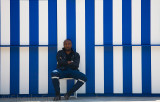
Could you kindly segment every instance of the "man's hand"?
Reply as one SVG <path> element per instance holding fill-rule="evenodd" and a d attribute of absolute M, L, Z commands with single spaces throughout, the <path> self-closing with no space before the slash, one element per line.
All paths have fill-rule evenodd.
<path fill-rule="evenodd" d="M 68 64 L 72 63 L 74 61 L 68 61 Z"/>

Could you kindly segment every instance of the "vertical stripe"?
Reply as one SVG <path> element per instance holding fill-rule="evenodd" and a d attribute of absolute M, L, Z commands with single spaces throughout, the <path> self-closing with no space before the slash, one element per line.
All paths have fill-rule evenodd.
<path fill-rule="evenodd" d="M 10 38 L 11 42 L 10 41 L 11 45 L 19 45 L 20 44 L 19 41 L 20 43 L 20 38 L 19 33 L 20 35 L 20 28 L 19 30 L 20 26 L 19 28 L 20 24 L 19 26 L 20 19 L 18 18 L 20 18 L 19 13 L 19 0 L 11 0 L 10 3 L 10 25 L 11 29 L 10 36 L 11 40 Z"/>
<path fill-rule="evenodd" d="M 104 47 L 98 46 L 100 47 L 95 47 L 95 93 L 104 93 Z"/>
<path fill-rule="evenodd" d="M 114 79 L 113 84 L 113 93 L 123 93 L 123 71 L 122 67 L 123 67 L 122 59 L 123 55 L 122 56 L 123 47 L 113 47 L 113 81 Z M 122 0 L 113 0 L 113 44 L 120 44 L 121 46 L 122 42 Z"/>
<path fill-rule="evenodd" d="M 86 74 L 86 66 L 85 66 L 86 64 L 85 55 L 86 57 L 85 52 L 85 0 L 76 0 L 76 50 L 80 55 L 80 59 L 79 70 L 85 74 Z M 77 93 L 86 93 L 86 83 L 84 83 L 84 85 L 80 87 L 81 88 L 77 90 Z"/>
<path fill-rule="evenodd" d="M 142 67 L 141 54 L 141 46 L 133 46 L 132 49 L 132 93 L 142 93 L 142 68 L 141 65 Z"/>
<path fill-rule="evenodd" d="M 104 93 L 113 93 L 113 47 L 104 47 L 104 87 L 105 85 L 104 89 Z M 104 30 L 103 36 L 104 34 L 103 40 L 104 44 L 111 44 L 112 46 L 112 3 L 113 5 L 112 0 L 104 0 L 103 3 L 103 19 L 104 17 L 103 23 L 104 27 L 103 32 Z"/>
<path fill-rule="evenodd" d="M 122 41 L 123 46 L 125 44 L 131 44 L 131 0 L 122 0 L 122 34 L 123 32 L 122 37 L 122 39 L 123 43 Z"/>
<path fill-rule="evenodd" d="M 160 26 L 160 5 L 159 7 L 160 3 L 160 0 L 151 0 L 151 44 L 160 44 L 160 28 L 159 30 Z"/>
<path fill-rule="evenodd" d="M 113 44 L 120 44 L 121 46 L 122 42 L 122 0 L 113 0 Z"/>
<path fill-rule="evenodd" d="M 1 57 L 0 55 L 1 59 L 0 69 L 1 67 L 0 72 L 0 76 L 1 80 L 0 78 L 0 85 L 1 83 L 0 88 L 0 94 L 10 94 L 10 85 L 13 85 L 11 84 L 10 83 L 10 48 L 8 47 L 1 47 Z"/>
<path fill-rule="evenodd" d="M 113 46 L 106 46 L 108 47 L 104 47 L 104 87 L 105 85 L 104 89 L 104 93 L 113 93 Z"/>
<path fill-rule="evenodd" d="M 48 0 L 39 0 L 39 45 L 48 45 Z"/>
<path fill-rule="evenodd" d="M 10 47 L 10 94 L 19 94 L 19 47 Z"/>
<path fill-rule="evenodd" d="M 123 93 L 132 93 L 132 47 L 130 46 L 124 46 L 123 49 Z M 130 45 L 131 43 L 131 0 L 122 0 L 122 43 L 123 45 L 128 44 Z"/>
<path fill-rule="evenodd" d="M 57 45 L 57 0 L 48 0 L 48 31 L 49 29 L 48 34 L 48 45 Z M 48 94 L 53 94 L 55 92 L 54 89 L 53 84 L 51 78 L 51 72 L 55 69 L 56 69 L 57 62 L 56 60 L 57 46 L 53 47 L 49 47 L 48 50 Z"/>
<path fill-rule="evenodd" d="M 160 84 L 160 73 L 159 75 L 160 69 L 160 62 L 159 64 L 160 58 L 160 46 L 152 46 L 151 49 L 151 89 L 152 87 L 151 93 L 160 93 L 160 86 L 159 88 Z"/>
<path fill-rule="evenodd" d="M 123 46 L 123 93 L 132 93 L 132 46 Z"/>
<path fill-rule="evenodd" d="M 151 47 L 149 46 L 142 46 L 142 93 L 144 94 L 148 93 L 146 94 L 151 93 Z"/>
<path fill-rule="evenodd" d="M 19 78 L 20 82 L 19 93 L 22 94 L 29 94 L 29 47 L 20 47 L 20 80 Z"/>
<path fill-rule="evenodd" d="M 132 49 L 132 93 L 142 93 L 142 60 L 141 55 L 142 57 L 141 53 L 142 55 L 141 51 L 141 47 L 135 46 L 133 46 Z M 141 0 L 132 0 L 132 12 L 131 10 L 132 14 L 132 37 L 131 35 L 132 39 L 132 44 L 141 44 Z"/>
<path fill-rule="evenodd" d="M 39 47 L 39 58 L 38 56 L 39 61 L 39 65 L 38 65 L 39 67 L 38 72 L 39 76 L 38 79 L 39 77 L 38 81 L 39 85 L 38 83 L 39 94 L 48 94 L 48 47 Z M 39 0 L 39 45 L 48 45 L 48 0 Z"/>
<path fill-rule="evenodd" d="M 141 0 L 132 0 L 132 12 L 131 10 L 132 14 L 132 29 L 131 27 L 132 31 L 132 38 L 131 36 L 132 40 L 132 44 L 141 44 Z"/>
<path fill-rule="evenodd" d="M 38 27 L 39 23 L 39 17 L 38 12 L 39 14 L 38 10 L 39 12 L 38 7 L 39 9 L 38 0 L 30 0 L 29 5 L 29 21 L 30 19 L 29 23 L 30 35 L 30 45 L 38 45 L 39 39 L 39 35 L 38 37 L 39 33 L 39 25 Z"/>
<path fill-rule="evenodd" d="M 10 0 L 1 0 L 1 45 L 10 45 Z"/>
<path fill-rule="evenodd" d="M 17 47 L 11 47 L 10 50 L 10 66 L 11 64 L 10 69 L 10 94 L 18 94 L 19 92 L 19 48 Z M 19 19 L 20 21 L 19 16 L 20 18 L 19 13 L 19 0 L 11 0 L 10 3 L 10 25 L 11 29 L 10 38 L 11 42 L 10 40 L 11 45 L 19 45 L 20 43 L 20 36 L 19 36 L 20 34 L 19 21 L 20 23 Z"/>
<path fill-rule="evenodd" d="M 58 46 L 57 44 L 57 48 L 58 52 L 60 50 L 62 50 L 64 40 L 66 39 L 66 0 L 57 0 L 57 28 L 58 26 L 57 35 L 57 42 Z M 66 82 L 66 80 L 60 80 L 60 91 L 61 93 L 65 93 L 67 89 Z"/>
<path fill-rule="evenodd" d="M 103 0 L 95 0 L 95 44 L 103 44 Z"/>
<path fill-rule="evenodd" d="M 1 56 L 0 72 L 0 94 L 10 94 L 10 48 L 5 48 L 1 47 L 1 54 L 0 58 Z M 0 39 L 1 37 L 0 44 L 3 45 L 9 45 L 10 43 L 10 0 L 1 0 L 1 35 Z"/>
<path fill-rule="evenodd" d="M 39 58 L 38 56 L 39 62 L 39 66 L 38 73 L 39 74 L 38 77 L 39 75 L 38 79 L 39 77 L 38 84 L 39 82 L 38 86 L 39 90 L 39 94 L 48 94 L 48 47 L 39 47 Z"/>
<path fill-rule="evenodd" d="M 122 59 L 123 55 L 122 54 L 123 49 L 122 46 L 117 46 L 113 47 L 113 78 L 114 82 L 113 83 L 114 87 L 113 91 L 114 89 L 113 93 L 123 93 L 123 67 L 122 69 L 123 65 L 122 61 L 123 57 Z"/>
<path fill-rule="evenodd" d="M 38 48 L 36 47 L 30 47 L 29 50 L 29 94 L 38 94 Z"/>
<path fill-rule="evenodd" d="M 160 64 L 159 62 L 160 58 L 159 60 L 160 56 L 160 47 L 158 46 L 152 46 L 151 49 L 151 93 L 160 93 L 160 87 L 159 89 L 160 83 L 160 78 L 159 80 L 160 74 L 159 75 L 160 67 L 159 69 Z M 160 1 L 158 0 L 152 0 L 150 1 L 151 3 L 151 9 L 150 7 L 151 11 L 151 44 L 158 44 L 160 43 L 159 38 L 160 40 L 160 31 L 159 26 L 160 28 L 160 5 L 159 7 Z"/>
<path fill-rule="evenodd" d="M 20 45 L 29 45 L 29 0 L 23 1 L 25 0 L 20 0 Z"/>
<path fill-rule="evenodd" d="M 142 44 L 150 44 L 150 0 L 141 0 L 141 31 L 142 35 L 141 40 Z"/>
<path fill-rule="evenodd" d="M 38 47 L 30 47 L 29 50 L 29 93 L 32 94 L 38 94 Z M 29 41 L 30 45 L 37 45 L 39 44 L 39 40 L 37 39 L 39 39 L 38 35 L 39 31 L 38 28 L 39 30 L 38 26 L 39 28 L 38 23 L 39 25 L 38 20 L 39 22 L 38 13 L 38 0 L 30 0 L 29 5 L 29 16 L 30 22 L 29 20 L 30 37 Z"/>
<path fill-rule="evenodd" d="M 94 66 L 95 61 L 94 54 L 95 54 L 95 50 L 93 44 L 94 46 L 94 33 L 95 35 L 94 28 L 95 27 L 94 24 L 95 26 L 94 19 L 94 0 L 85 0 L 85 28 L 86 26 L 85 30 L 86 32 L 85 37 L 86 47 L 85 45 L 86 49 L 86 74 L 88 78 L 88 81 L 86 83 L 86 93 L 94 93 L 95 91 L 95 65 Z"/>
<path fill-rule="evenodd" d="M 142 93 L 151 93 L 151 47 L 149 46 L 143 46 L 142 49 Z M 150 0 L 141 0 L 141 35 L 142 33 L 141 42 L 143 44 L 150 44 Z"/>
<path fill-rule="evenodd" d="M 72 43 L 72 47 L 76 52 L 76 22 L 75 7 L 75 0 L 67 0 L 66 5 L 66 9 L 67 15 L 66 20 L 67 18 L 66 22 L 67 20 L 67 38 L 71 39 Z M 68 80 L 67 83 L 67 90 L 69 90 L 74 84 L 74 80 Z"/>
<path fill-rule="evenodd" d="M 19 75 L 20 74 L 19 93 L 22 94 L 29 94 L 29 47 L 26 48 L 20 47 L 20 71 Z M 20 0 L 20 45 L 29 45 L 29 0 L 23 1 L 25 0 Z"/>
<path fill-rule="evenodd" d="M 104 47 L 95 47 L 95 93 L 104 93 Z M 95 44 L 102 44 L 103 46 L 103 0 L 95 0 Z"/>
<path fill-rule="evenodd" d="M 112 29 L 113 31 L 112 26 L 112 3 L 113 5 L 112 0 L 104 0 L 103 3 L 103 17 L 104 21 L 103 19 L 104 30 L 103 28 L 104 34 L 104 44 L 112 44 Z"/>

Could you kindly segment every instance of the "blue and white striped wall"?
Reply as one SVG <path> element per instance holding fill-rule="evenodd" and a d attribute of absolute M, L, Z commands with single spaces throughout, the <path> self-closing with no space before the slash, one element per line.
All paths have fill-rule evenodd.
<path fill-rule="evenodd" d="M 0 45 L 11 45 L 7 47 L 3 46 L 0 47 L 0 95 L 35 94 L 44 94 L 49 95 L 55 93 L 50 76 L 51 71 L 56 68 L 56 54 L 58 50 L 62 49 L 63 45 L 63 41 L 67 38 L 71 39 L 73 43 L 73 47 L 80 55 L 80 71 L 87 75 L 88 81 L 78 90 L 78 94 L 103 94 L 101 95 L 110 94 L 120 94 L 124 95 L 131 94 L 160 94 L 160 42 L 160 0 L 0 0 Z M 71 88 L 74 83 L 73 81 L 64 81 L 60 80 L 61 93 L 64 93 Z M 12 45 L 49 45 L 50 46 L 28 47 L 30 46 L 22 47 L 12 47 Z M 138 46 L 141 45 L 154 45 L 158 43 L 158 46 Z M 131 45 L 139 45 L 137 46 L 129 46 Z M 121 46 L 123 45 L 130 45 L 128 46 Z"/>

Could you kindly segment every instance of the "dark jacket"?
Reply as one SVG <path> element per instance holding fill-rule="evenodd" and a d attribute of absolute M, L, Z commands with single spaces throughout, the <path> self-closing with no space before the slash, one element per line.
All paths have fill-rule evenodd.
<path fill-rule="evenodd" d="M 78 70 L 79 65 L 80 61 L 80 57 L 79 53 L 78 53 L 71 48 L 71 50 L 72 52 L 70 53 L 73 53 L 71 57 L 71 61 L 74 61 L 72 63 L 68 64 L 67 62 L 67 60 L 65 50 L 66 49 L 62 48 L 63 49 L 58 51 L 56 56 L 57 62 L 57 67 L 55 68 L 61 69 L 62 69 L 62 70 L 66 68 L 67 64 L 69 65 L 68 66 L 72 69 L 74 70 Z"/>

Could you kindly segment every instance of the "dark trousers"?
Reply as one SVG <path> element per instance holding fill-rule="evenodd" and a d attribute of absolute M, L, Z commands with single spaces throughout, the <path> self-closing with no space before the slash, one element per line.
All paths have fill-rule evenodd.
<path fill-rule="evenodd" d="M 56 95 L 60 95 L 60 92 L 59 79 L 66 78 L 73 78 L 77 80 L 76 84 L 69 90 L 68 94 L 70 95 L 79 89 L 87 80 L 87 79 L 86 75 L 81 72 L 78 70 L 73 70 L 70 68 L 66 68 L 65 70 L 61 70 L 59 69 L 53 70 L 51 74 L 52 78 L 52 82 L 56 93 Z"/>

